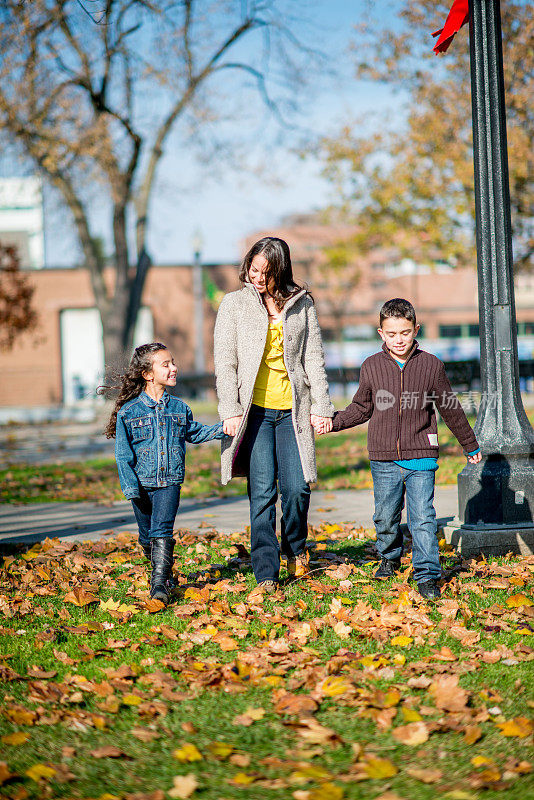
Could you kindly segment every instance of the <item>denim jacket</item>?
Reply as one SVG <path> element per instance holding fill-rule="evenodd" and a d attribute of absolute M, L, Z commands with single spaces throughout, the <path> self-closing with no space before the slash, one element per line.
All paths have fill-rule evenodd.
<path fill-rule="evenodd" d="M 194 444 L 225 437 L 221 423 L 209 426 L 194 420 L 191 409 L 181 400 L 165 392 L 158 403 L 143 391 L 139 396 L 126 403 L 117 413 L 115 453 L 121 487 L 126 499 L 140 497 L 140 486 L 154 488 L 164 487 L 183 483 L 185 472 L 185 461 L 186 441 Z"/>

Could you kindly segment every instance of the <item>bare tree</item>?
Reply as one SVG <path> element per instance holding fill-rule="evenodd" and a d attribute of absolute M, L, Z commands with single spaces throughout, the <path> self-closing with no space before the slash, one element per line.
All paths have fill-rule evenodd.
<path fill-rule="evenodd" d="M 123 366 L 131 351 L 133 331 L 150 262 L 147 241 L 151 202 L 158 168 L 172 131 L 180 120 L 199 136 L 203 126 L 214 128 L 222 89 L 221 75 L 232 72 L 243 76 L 242 91 L 259 93 L 270 110 L 277 111 L 292 78 L 296 78 L 310 52 L 300 46 L 273 0 L 228 0 L 215 2 L 188 0 L 103 0 L 97 3 L 86 0 L 4 0 L 0 10 L 2 33 L 0 44 L 0 128 L 9 141 L 17 141 L 25 158 L 30 160 L 60 193 L 72 216 L 85 263 L 89 270 L 96 303 L 102 319 L 106 365 L 112 371 Z M 113 247 L 111 284 L 105 277 L 107 263 L 93 228 L 95 188 L 110 206 Z M 273 65 L 275 97 L 271 96 L 268 75 Z"/>

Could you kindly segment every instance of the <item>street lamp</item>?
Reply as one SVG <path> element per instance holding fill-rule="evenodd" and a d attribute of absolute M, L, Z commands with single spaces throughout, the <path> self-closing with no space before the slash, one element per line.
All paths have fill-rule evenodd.
<path fill-rule="evenodd" d="M 508 168 L 500 6 L 499 0 L 469 0 L 469 12 L 476 227 L 480 329 L 482 397 L 475 430 L 484 458 L 479 464 L 468 464 L 458 477 L 459 524 L 452 523 L 445 530 L 446 538 L 467 555 L 481 553 L 504 554 L 509 551 L 533 552 L 534 546 L 534 433 L 523 408 L 519 386 Z"/>
<path fill-rule="evenodd" d="M 204 301 L 202 257 L 203 237 L 201 232 L 198 228 L 194 233 L 192 237 L 191 243 L 193 251 L 193 287 L 194 309 L 194 331 L 195 339 L 194 350 L 195 354 L 194 365 L 195 372 L 199 375 L 203 375 L 205 371 L 204 336 Z M 203 392 L 199 391 L 196 396 L 201 396 Z"/>

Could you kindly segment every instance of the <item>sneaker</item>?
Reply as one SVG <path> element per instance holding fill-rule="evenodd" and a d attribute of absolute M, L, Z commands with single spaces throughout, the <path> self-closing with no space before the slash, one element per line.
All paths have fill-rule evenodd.
<path fill-rule="evenodd" d="M 438 581 L 433 579 L 428 581 L 422 582 L 417 584 L 419 593 L 423 598 L 428 599 L 435 599 L 440 597 L 440 589 Z"/>
<path fill-rule="evenodd" d="M 400 560 L 391 560 L 383 557 L 380 565 L 374 574 L 374 579 L 380 579 L 392 577 L 394 576 L 396 572 L 400 567 Z"/>
<path fill-rule="evenodd" d="M 277 591 L 278 587 L 278 583 L 273 580 L 265 580 L 258 583 L 258 588 L 263 590 L 264 592 L 269 594 Z"/>
<path fill-rule="evenodd" d="M 307 574 L 309 570 L 308 566 L 309 564 L 309 554 L 306 550 L 297 556 L 289 557 L 287 559 L 287 570 L 290 578 L 294 578 L 303 576 Z"/>

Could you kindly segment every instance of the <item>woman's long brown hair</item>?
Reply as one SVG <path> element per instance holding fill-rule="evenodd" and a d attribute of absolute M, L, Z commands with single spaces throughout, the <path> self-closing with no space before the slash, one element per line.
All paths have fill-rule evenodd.
<path fill-rule="evenodd" d="M 268 292 L 273 298 L 278 309 L 282 309 L 288 299 L 303 288 L 294 282 L 289 245 L 282 239 L 275 237 L 264 237 L 254 244 L 245 255 L 239 273 L 239 278 L 242 283 L 250 283 L 249 272 L 253 258 L 257 255 L 262 255 L 266 260 L 265 279 Z"/>

